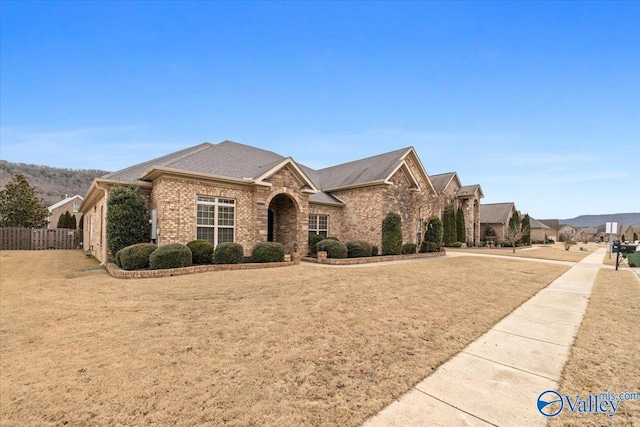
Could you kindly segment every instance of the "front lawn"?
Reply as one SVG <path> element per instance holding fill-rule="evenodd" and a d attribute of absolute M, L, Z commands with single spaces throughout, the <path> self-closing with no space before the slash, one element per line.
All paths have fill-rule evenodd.
<path fill-rule="evenodd" d="M 361 268 L 323 268 L 305 265 L 278 269 L 214 272 L 186 276 L 128 281 L 114 279 L 78 251 L 1 251 L 0 256 L 0 425 L 179 425 L 290 426 L 295 425 L 356 426 L 393 401 L 567 269 L 563 266 L 510 260 L 471 257 L 443 258 Z"/>

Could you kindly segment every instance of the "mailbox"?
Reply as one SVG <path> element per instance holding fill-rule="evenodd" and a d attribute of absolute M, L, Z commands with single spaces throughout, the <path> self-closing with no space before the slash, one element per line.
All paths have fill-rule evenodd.
<path fill-rule="evenodd" d="M 618 253 L 620 252 L 620 248 L 621 246 L 620 242 L 616 242 L 612 243 L 612 253 Z"/>

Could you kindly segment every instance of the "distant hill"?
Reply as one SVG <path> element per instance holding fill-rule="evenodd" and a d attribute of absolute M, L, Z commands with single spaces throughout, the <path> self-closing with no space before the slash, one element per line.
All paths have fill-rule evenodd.
<path fill-rule="evenodd" d="M 0 188 L 4 188 L 5 184 L 11 180 L 16 173 L 22 173 L 26 177 L 30 184 L 36 188 L 45 206 L 49 206 L 64 199 L 66 195 L 72 196 L 77 194 L 84 197 L 94 178 L 102 176 L 110 172 L 99 170 L 83 170 L 60 168 L 38 165 L 20 163 L 16 163 L 0 160 Z"/>
<path fill-rule="evenodd" d="M 597 227 L 606 223 L 607 222 L 617 222 L 618 224 L 629 225 L 636 225 L 640 224 L 640 213 L 620 213 L 616 214 L 588 215 L 582 215 L 574 218 L 566 219 L 560 219 L 559 224 L 569 224 L 574 227 L 578 228 L 591 227 Z"/>

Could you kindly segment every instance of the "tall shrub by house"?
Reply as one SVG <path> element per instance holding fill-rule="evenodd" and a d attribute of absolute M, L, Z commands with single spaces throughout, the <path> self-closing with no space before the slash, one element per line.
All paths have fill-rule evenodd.
<path fill-rule="evenodd" d="M 401 254 L 402 246 L 402 229 L 401 218 L 399 214 L 393 212 L 389 212 L 383 221 L 382 228 L 382 255 L 397 255 Z"/>
<path fill-rule="evenodd" d="M 107 247 L 114 255 L 122 248 L 135 244 L 143 242 L 148 226 L 148 218 L 145 204 L 145 200 L 136 186 L 121 186 L 112 188 L 107 201 L 107 222 L 106 227 Z"/>
<path fill-rule="evenodd" d="M 57 222 L 56 228 L 61 228 L 65 229 L 74 228 L 76 228 L 71 226 L 72 224 L 72 216 L 69 211 L 65 211 L 65 213 L 59 216 L 58 223 Z"/>
<path fill-rule="evenodd" d="M 525 228 L 525 232 L 522 238 L 522 244 L 528 246 L 531 244 L 531 239 L 530 222 L 530 218 L 528 214 L 525 214 L 522 220 L 522 226 L 524 230 Z"/>
<path fill-rule="evenodd" d="M 462 207 L 459 207 L 457 213 L 456 218 L 456 222 L 457 242 L 466 242 L 466 227 L 464 215 Z"/>
<path fill-rule="evenodd" d="M 432 217 L 429 221 L 425 234 L 423 243 L 425 244 L 421 248 L 421 252 L 425 252 L 430 251 L 430 247 L 431 248 L 436 251 L 439 251 L 442 245 L 443 237 L 443 224 L 439 217 Z"/>
<path fill-rule="evenodd" d="M 448 205 L 444 212 L 442 221 L 443 223 L 443 241 L 445 246 L 451 245 L 453 243 L 457 241 L 456 219 L 455 215 L 455 211 L 452 205 Z"/>

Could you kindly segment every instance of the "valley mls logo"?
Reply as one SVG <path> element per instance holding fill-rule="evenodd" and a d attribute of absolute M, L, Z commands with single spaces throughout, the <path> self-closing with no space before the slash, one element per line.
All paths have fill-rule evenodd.
<path fill-rule="evenodd" d="M 543 392 L 538 396 L 537 403 L 537 407 L 539 412 L 546 417 L 555 417 L 563 410 L 564 404 L 562 397 L 559 393 L 553 390 L 548 390 Z"/>
<path fill-rule="evenodd" d="M 640 393 L 636 392 L 625 392 L 616 394 L 609 391 L 602 393 L 582 396 L 578 395 L 562 395 L 554 390 L 546 390 L 539 395 L 537 401 L 537 409 L 544 417 L 556 417 L 565 407 L 571 412 L 576 412 L 582 414 L 605 414 L 610 418 L 614 417 L 622 401 L 640 400 Z"/>

